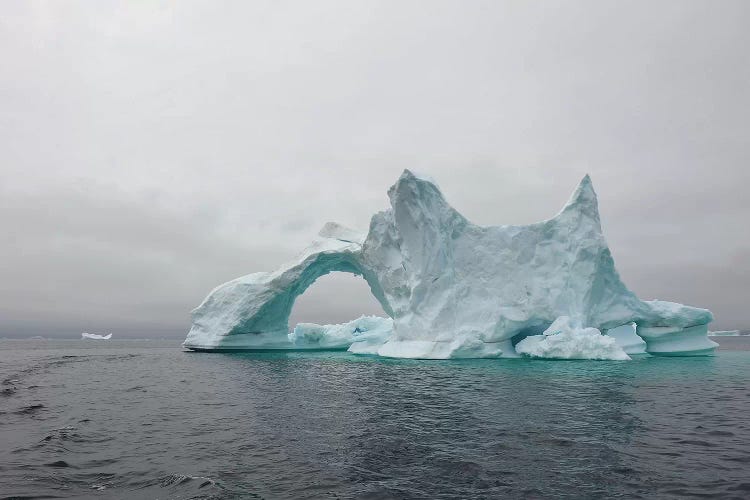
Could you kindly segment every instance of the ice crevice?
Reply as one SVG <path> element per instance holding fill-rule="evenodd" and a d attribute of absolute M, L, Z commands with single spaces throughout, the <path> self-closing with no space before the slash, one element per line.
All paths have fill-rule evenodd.
<path fill-rule="evenodd" d="M 708 310 L 670 302 L 640 300 L 621 280 L 601 229 L 597 197 L 589 176 L 584 177 L 563 209 L 553 218 L 530 225 L 477 226 L 451 207 L 433 180 L 406 170 L 388 191 L 391 209 L 375 213 L 365 234 L 332 222 L 325 225 L 314 242 L 295 259 L 272 272 L 253 273 L 216 287 L 192 313 L 192 325 L 183 346 L 195 350 L 278 349 L 345 349 L 361 354 L 428 359 L 516 357 L 579 359 L 628 359 L 630 355 L 645 352 L 656 355 L 703 355 L 712 353 L 717 344 L 707 338 L 707 329 L 714 316 Z M 296 298 L 319 277 L 335 270 L 361 275 L 389 318 L 364 317 L 342 325 L 300 325 L 291 332 L 287 321 Z"/>

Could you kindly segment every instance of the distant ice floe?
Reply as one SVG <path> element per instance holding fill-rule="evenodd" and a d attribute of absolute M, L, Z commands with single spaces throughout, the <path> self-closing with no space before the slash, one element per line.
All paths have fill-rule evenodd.
<path fill-rule="evenodd" d="M 723 336 L 743 336 L 741 332 L 738 330 L 728 330 L 724 331 L 710 331 L 708 332 L 708 336 L 712 336 L 716 337 Z"/>
<path fill-rule="evenodd" d="M 112 338 L 112 333 L 106 334 L 108 335 L 90 334 L 92 333 L 83 332 L 81 335 L 82 340 L 87 340 L 85 339 L 94 340 L 108 340 Z"/>

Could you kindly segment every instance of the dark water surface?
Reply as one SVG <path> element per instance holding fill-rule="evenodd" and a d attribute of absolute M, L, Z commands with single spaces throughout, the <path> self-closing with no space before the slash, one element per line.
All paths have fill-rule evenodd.
<path fill-rule="evenodd" d="M 214 354 L 183 352 L 176 343 L 123 341 L 0 341 L 0 498 L 551 498 L 750 498 L 750 338 L 719 338 L 723 348 L 714 358 L 645 358 L 627 362 L 497 360 L 447 361 L 386 360 L 340 353 Z"/>

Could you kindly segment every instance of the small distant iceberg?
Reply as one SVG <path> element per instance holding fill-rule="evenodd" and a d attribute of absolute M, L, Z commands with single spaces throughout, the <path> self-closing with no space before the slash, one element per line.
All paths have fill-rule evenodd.
<path fill-rule="evenodd" d="M 106 334 L 108 335 L 90 334 L 92 333 L 83 332 L 81 335 L 82 340 L 108 340 L 112 338 L 112 333 Z"/>
<path fill-rule="evenodd" d="M 708 332 L 708 336 L 718 337 L 723 336 L 742 336 L 743 334 L 738 330 L 727 330 L 725 331 L 710 331 Z"/>

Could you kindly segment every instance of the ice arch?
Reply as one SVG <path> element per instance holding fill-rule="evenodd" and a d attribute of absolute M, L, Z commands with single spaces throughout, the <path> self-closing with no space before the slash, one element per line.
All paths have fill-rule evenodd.
<path fill-rule="evenodd" d="M 364 236 L 335 223 L 327 223 L 321 231 L 318 238 L 294 261 L 288 263 L 271 273 L 254 273 L 234 280 L 215 288 L 193 312 L 193 324 L 184 346 L 197 350 L 244 349 L 292 349 L 287 337 L 289 330 L 288 320 L 296 299 L 321 276 L 337 271 L 360 275 L 367 281 L 373 294 L 387 314 L 392 313 L 378 282 L 361 264 L 360 257 Z"/>
<path fill-rule="evenodd" d="M 406 170 L 388 192 L 391 208 L 373 215 L 367 236 L 329 222 L 316 242 L 296 260 L 271 273 L 255 273 L 217 287 L 193 313 L 193 324 L 184 345 L 196 350 L 290 348 L 287 322 L 294 299 L 318 277 L 334 270 L 362 275 L 385 312 L 394 320 L 391 337 L 376 352 L 382 356 L 423 358 L 513 356 L 515 341 L 566 316 L 576 328 L 595 328 L 604 331 L 629 323 L 637 324 L 636 334 L 645 340 L 649 354 L 710 354 L 717 345 L 707 338 L 707 325 L 714 318 L 709 310 L 663 301 L 642 301 L 621 281 L 601 228 L 597 198 L 589 176 L 585 176 L 563 209 L 553 218 L 530 225 L 477 226 L 448 204 L 435 182 Z"/>

